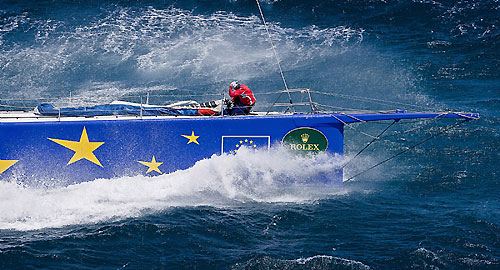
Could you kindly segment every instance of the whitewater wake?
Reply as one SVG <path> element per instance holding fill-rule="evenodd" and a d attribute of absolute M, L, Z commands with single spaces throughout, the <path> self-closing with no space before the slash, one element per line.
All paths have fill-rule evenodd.
<path fill-rule="evenodd" d="M 14 183 L 0 182 L 0 229 L 31 230 L 77 224 L 84 224 L 119 220 L 124 218 L 137 217 L 174 207 L 195 206 L 206 205 L 204 206 L 222 207 L 249 202 L 266 203 L 307 203 L 322 199 L 332 195 L 346 193 L 345 189 L 329 185 L 313 186 L 307 184 L 312 178 L 327 177 L 339 167 L 340 162 L 339 158 L 325 154 L 309 157 L 301 157 L 290 154 L 283 150 L 269 151 L 242 150 L 236 155 L 215 155 L 208 159 L 202 160 L 189 169 L 154 177 L 139 176 L 110 179 L 100 179 L 90 182 L 63 187 L 45 188 L 35 188 L 23 187 Z"/>

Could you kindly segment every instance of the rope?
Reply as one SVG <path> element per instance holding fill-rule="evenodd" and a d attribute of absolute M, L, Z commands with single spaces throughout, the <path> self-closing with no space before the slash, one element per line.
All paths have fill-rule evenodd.
<path fill-rule="evenodd" d="M 480 118 L 478 117 L 472 117 L 465 115 L 461 113 L 454 113 L 461 117 L 472 120 L 477 120 Z"/>
<path fill-rule="evenodd" d="M 367 110 L 359 109 L 349 108 L 337 106 L 326 105 L 322 104 L 318 104 L 318 106 L 326 108 L 336 109 L 339 110 L 339 109 L 344 111 L 361 112 L 368 113 L 375 112 L 372 110 Z"/>
<path fill-rule="evenodd" d="M 320 94 L 324 95 L 335 96 L 344 98 L 349 99 L 353 99 L 357 100 L 373 102 L 383 104 L 392 104 L 403 105 L 417 108 L 421 108 L 434 110 L 435 108 L 428 107 L 416 105 L 400 102 L 390 101 L 372 98 L 363 97 L 350 95 L 341 94 L 333 93 L 329 93 L 317 91 L 309 91 L 312 93 Z"/>
<path fill-rule="evenodd" d="M 448 114 L 449 113 L 442 113 L 433 118 L 422 120 L 414 121 L 410 121 L 400 122 L 399 124 L 401 125 L 406 124 L 410 124 L 414 123 L 421 124 L 417 126 L 417 127 L 405 130 L 404 131 L 397 134 L 387 135 L 380 138 L 383 139 L 384 139 L 396 136 L 401 136 L 401 134 L 405 134 L 416 130 L 426 128 L 424 127 L 434 121 L 438 121 L 441 120 L 442 117 Z"/>
<path fill-rule="evenodd" d="M 397 122 L 398 122 L 398 120 L 394 120 L 391 124 L 386 127 L 378 136 L 371 141 L 362 149 L 353 157 L 345 163 L 344 163 L 340 169 L 342 169 L 345 167 L 353 160 L 358 156 L 374 142 L 378 139 L 380 139 L 380 136 L 384 134 L 387 130 Z"/>
<path fill-rule="evenodd" d="M 398 153 L 362 171 L 352 176 L 343 182 L 347 182 L 366 172 L 379 166 L 401 155 L 434 138 L 441 135 L 450 130 L 470 120 L 467 119 L 460 122 L 445 129 L 440 132 L 429 137 Z"/>
<path fill-rule="evenodd" d="M 275 47 L 270 34 L 268 27 L 266 22 L 260 5 L 259 0 L 256 0 L 257 5 L 266 31 L 272 48 L 274 56 L 275 56 L 276 60 L 280 73 L 282 79 L 287 93 L 288 93 L 289 101 L 292 107 L 292 110 L 294 110 L 293 108 L 293 104 L 291 96 L 287 86 L 287 84 L 282 70 L 279 59 L 276 52 Z"/>
<path fill-rule="evenodd" d="M 268 108 L 266 112 L 266 115 L 268 115 L 270 111 L 275 105 L 278 100 L 279 100 L 283 93 L 284 92 L 280 92 L 279 96 L 278 97 Z"/>

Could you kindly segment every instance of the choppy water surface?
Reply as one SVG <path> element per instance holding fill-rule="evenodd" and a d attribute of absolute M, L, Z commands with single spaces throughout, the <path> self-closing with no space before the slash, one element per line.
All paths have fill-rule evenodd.
<path fill-rule="evenodd" d="M 482 119 L 464 125 L 340 187 L 309 186 L 305 183 L 337 167 L 340 158 L 324 155 L 309 160 L 279 151 L 243 151 L 237 155 L 212 156 L 189 169 L 155 177 L 140 176 L 98 180 L 68 187 L 29 188 L 10 183 L 0 183 L 0 269 L 330 269 L 500 269 L 500 161 L 500 1 L 293 1 L 279 0 L 261 2 L 289 86 L 398 102 L 439 110 L 457 110 L 480 112 Z M 260 105 L 272 100 L 263 93 L 283 89 L 282 84 L 255 1 L 0 1 L 0 89 L 3 99 L 22 99 L 71 97 L 78 103 L 109 102 L 125 95 L 189 91 L 218 95 L 235 78 L 254 88 Z M 425 124 L 421 129 L 414 122 L 398 127 L 347 167 L 344 176 L 350 176 L 455 122 L 438 121 Z M 346 129 L 346 151 L 351 157 L 370 140 L 355 130 Z M 320 101 L 331 106 L 375 109 L 377 105 L 366 102 L 327 98 Z M 375 134 L 386 126 L 373 124 L 355 127 Z"/>

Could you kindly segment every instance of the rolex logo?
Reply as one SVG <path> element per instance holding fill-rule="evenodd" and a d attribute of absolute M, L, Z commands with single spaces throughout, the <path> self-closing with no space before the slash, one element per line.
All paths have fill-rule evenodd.
<path fill-rule="evenodd" d="M 307 142 L 309 139 L 310 135 L 306 133 L 303 133 L 301 136 L 301 137 L 303 143 L 307 143 Z"/>
<path fill-rule="evenodd" d="M 287 146 L 288 149 L 296 153 L 301 154 L 315 154 L 324 151 L 328 148 L 328 141 L 325 135 L 320 131 L 312 128 L 306 127 L 301 127 L 290 131 L 284 136 L 282 140 L 282 144 Z"/>

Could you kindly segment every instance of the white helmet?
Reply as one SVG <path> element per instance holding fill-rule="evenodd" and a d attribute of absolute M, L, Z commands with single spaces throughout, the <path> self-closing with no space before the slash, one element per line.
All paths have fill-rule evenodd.
<path fill-rule="evenodd" d="M 240 85 L 238 81 L 232 81 L 234 82 L 230 82 L 232 83 L 230 84 L 233 89 L 239 89 L 240 87 Z"/>

